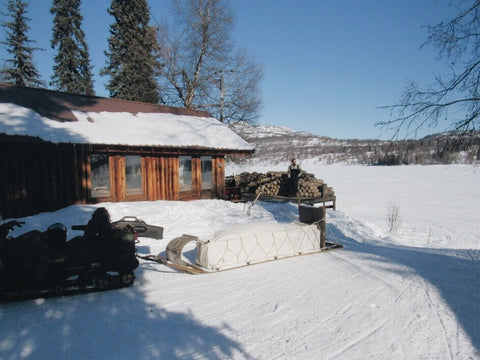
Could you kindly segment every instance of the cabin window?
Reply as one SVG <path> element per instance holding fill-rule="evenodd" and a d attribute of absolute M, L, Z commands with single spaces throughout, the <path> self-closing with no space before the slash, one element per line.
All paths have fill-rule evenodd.
<path fill-rule="evenodd" d="M 126 156 L 125 159 L 126 184 L 126 195 L 139 195 L 143 194 L 142 168 L 142 160 L 141 156 Z"/>
<path fill-rule="evenodd" d="M 212 157 L 210 156 L 202 156 L 201 159 L 201 172 L 202 186 L 202 190 L 208 190 L 213 188 L 213 182 L 212 161 Z"/>
<path fill-rule="evenodd" d="M 110 175 L 109 156 L 100 154 L 91 154 L 91 198 L 109 197 L 111 193 L 110 190 Z"/>
<path fill-rule="evenodd" d="M 192 189 L 192 158 L 189 156 L 181 156 L 179 157 L 179 161 L 180 167 L 179 172 L 180 190 L 181 192 L 186 191 L 191 191 Z"/>

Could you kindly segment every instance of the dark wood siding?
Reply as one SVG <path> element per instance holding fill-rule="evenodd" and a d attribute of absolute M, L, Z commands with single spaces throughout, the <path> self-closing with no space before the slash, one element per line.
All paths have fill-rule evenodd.
<path fill-rule="evenodd" d="M 76 203 L 86 203 L 88 191 L 89 169 L 87 154 L 82 147 L 70 145 L 56 145 L 48 143 L 30 143 L 0 142 L 0 163 L 1 175 L 0 186 L 2 193 L 0 197 L 0 211 L 3 217 L 15 217 L 29 215 L 45 211 L 52 211 Z"/>
<path fill-rule="evenodd" d="M 176 150 L 168 149 L 164 151 L 160 149 L 98 146 L 73 144 L 55 144 L 32 140 L 24 142 L 15 137 L 1 137 L 0 142 L 0 212 L 3 218 L 21 217 L 47 211 L 53 211 L 74 204 L 96 203 L 105 201 L 168 200 L 187 200 L 203 198 L 223 198 L 224 194 L 225 159 L 224 154 L 219 151 L 193 150 Z M 91 173 L 90 154 L 109 154 L 110 181 L 111 191 L 109 197 L 95 198 L 90 197 L 91 181 Z M 140 155 L 142 159 L 143 195 L 126 196 L 125 155 Z M 179 178 L 179 155 L 192 155 L 192 192 L 180 193 Z M 201 157 L 205 155 L 212 156 L 213 189 L 201 191 Z"/>

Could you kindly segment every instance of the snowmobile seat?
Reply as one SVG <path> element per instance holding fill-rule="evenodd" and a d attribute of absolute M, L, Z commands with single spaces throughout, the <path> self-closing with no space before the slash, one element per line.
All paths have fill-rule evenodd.
<path fill-rule="evenodd" d="M 51 225 L 50 225 L 47 230 L 47 236 L 49 241 L 49 245 L 54 248 L 59 248 L 63 247 L 66 242 L 67 236 L 67 230 L 66 226 L 60 223 L 55 223 Z"/>
<path fill-rule="evenodd" d="M 86 227 L 85 232 L 85 238 L 90 242 L 101 241 L 107 239 L 112 230 L 112 226 L 110 216 L 108 212 L 105 208 L 101 207 L 101 208 L 96 209 Z"/>

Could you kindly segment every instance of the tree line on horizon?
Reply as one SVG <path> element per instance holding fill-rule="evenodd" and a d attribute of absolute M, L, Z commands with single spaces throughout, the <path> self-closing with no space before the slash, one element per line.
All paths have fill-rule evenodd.
<path fill-rule="evenodd" d="M 147 0 L 112 0 L 107 12 L 113 17 L 108 40 L 108 48 L 105 52 L 106 64 L 100 71 L 100 75 L 106 75 L 109 79 L 105 86 L 112 98 L 183 107 L 208 111 L 222 122 L 239 121 L 253 122 L 259 115 L 261 105 L 260 88 L 262 67 L 235 47 L 230 36 L 233 26 L 233 14 L 228 0 L 171 0 L 173 14 L 170 18 L 157 26 L 150 25 L 150 12 Z M 47 86 L 33 63 L 33 51 L 40 50 L 28 36 L 30 18 L 27 17 L 28 0 L 8 0 L 4 14 L 10 20 L 1 22 L 7 36 L 1 43 L 6 49 L 9 55 L 0 71 L 0 80 L 17 86 L 48 87 L 65 92 L 83 95 L 94 95 L 92 68 L 88 47 L 82 27 L 83 17 L 80 10 L 81 0 L 53 0 L 50 9 L 53 19 L 51 47 L 57 51 L 53 61 L 53 73 Z"/>
<path fill-rule="evenodd" d="M 478 166 L 480 162 L 480 132 L 471 131 L 467 133 L 448 132 L 429 135 L 420 139 L 390 140 L 368 139 L 334 139 L 303 132 L 284 133 L 280 135 L 258 136 L 251 129 L 247 132 L 241 127 L 232 128 L 250 143 L 254 144 L 256 149 L 255 153 L 248 157 L 237 156 L 229 158 L 232 162 L 243 165 L 260 163 L 273 165 L 284 164 L 288 165 L 288 159 L 296 158 L 299 163 L 308 159 L 331 165 L 336 163 L 386 166 L 401 165 L 468 164 Z"/>

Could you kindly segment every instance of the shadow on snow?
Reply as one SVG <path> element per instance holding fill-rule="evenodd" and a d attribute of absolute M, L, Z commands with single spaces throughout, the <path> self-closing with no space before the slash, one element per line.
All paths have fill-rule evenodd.
<path fill-rule="evenodd" d="M 135 286 L 131 288 L 56 298 L 34 300 L 16 303 L 3 304 L 0 310 L 0 321 L 3 325 L 0 337 L 0 359 L 57 359 L 73 358 L 96 359 L 173 359 L 198 358 L 204 359 L 249 358 L 240 344 L 231 339 L 228 334 L 233 332 L 224 324 L 218 328 L 202 324 L 190 313 L 167 311 L 155 304 L 145 300 Z"/>
<path fill-rule="evenodd" d="M 0 359 L 66 359 L 70 358 L 99 359 L 174 359 L 199 358 L 209 360 L 232 358 L 251 358 L 237 341 L 232 340 L 233 331 L 225 324 L 215 327 L 203 324 L 190 312 L 167 311 L 153 301 L 149 302 L 138 288 L 141 282 L 145 268 L 140 267 L 135 270 L 137 280 L 133 287 L 124 289 L 10 303 L 0 304 Z M 70 207 L 57 212 L 57 219 L 62 222 L 69 228 L 74 224 L 86 224 L 96 206 L 87 205 L 80 208 Z M 26 226 L 18 231 L 22 233 L 38 227 L 47 222 L 43 217 L 52 216 L 47 213 L 25 218 Z M 71 231 L 70 237 L 75 236 L 77 232 Z"/>
<path fill-rule="evenodd" d="M 471 340 L 473 346 L 480 352 L 480 324 L 477 319 L 480 313 L 480 303 L 478 299 L 478 289 L 480 278 L 480 250 L 468 250 L 419 248 L 386 244 L 382 243 L 378 245 L 370 241 L 365 243 L 360 242 L 346 235 L 336 226 L 332 224 L 327 224 L 327 238 L 342 243 L 350 251 L 367 254 L 379 262 L 393 263 L 406 266 L 414 271 L 424 279 L 437 288 L 439 292 L 456 317 L 458 321 Z"/>

